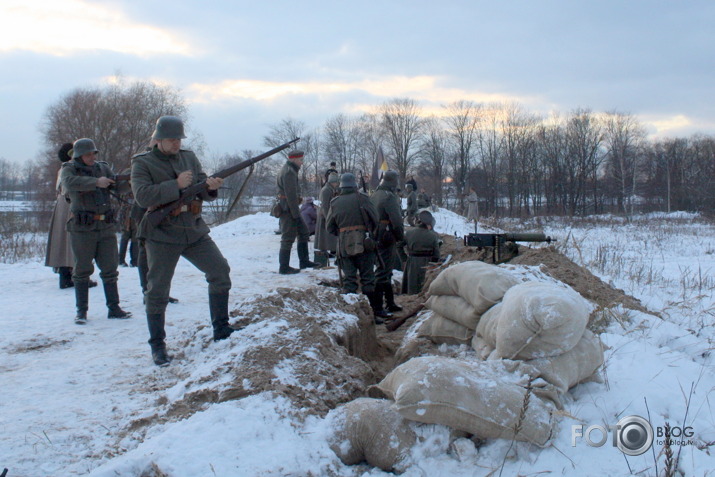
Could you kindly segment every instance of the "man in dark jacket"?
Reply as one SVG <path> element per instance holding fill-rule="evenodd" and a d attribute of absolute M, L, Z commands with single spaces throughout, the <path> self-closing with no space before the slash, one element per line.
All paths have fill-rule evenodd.
<path fill-rule="evenodd" d="M 403 309 L 395 303 L 392 285 L 392 270 L 397 259 L 396 248 L 396 243 L 402 241 L 404 237 L 404 227 L 401 213 L 400 200 L 395 193 L 398 177 L 397 172 L 388 169 L 384 174 L 380 184 L 370 199 L 377 211 L 379 222 L 377 236 L 377 252 L 380 258 L 376 272 L 376 292 L 382 305 L 383 295 L 386 302 L 386 312 L 393 312 L 400 311 Z"/>
<path fill-rule="evenodd" d="M 84 325 L 87 321 L 89 276 L 94 272 L 93 261 L 97 264 L 103 284 L 108 312 L 108 318 L 128 319 L 131 315 L 119 306 L 118 284 L 118 257 L 117 238 L 115 232 L 115 215 L 111 205 L 108 189 L 115 187 L 114 172 L 107 162 L 96 160 L 99 152 L 90 138 L 76 140 L 73 146 L 73 160 L 63 164 L 60 176 L 62 188 L 70 198 L 70 218 L 67 224 L 74 261 L 72 280 L 74 284 L 77 310 L 75 323 Z M 121 193 L 129 189 L 128 182 L 122 182 L 118 188 Z"/>
<path fill-rule="evenodd" d="M 281 242 L 279 254 L 279 274 L 293 274 L 300 271 L 289 266 L 292 246 L 297 237 L 297 247 L 300 269 L 320 267 L 318 264 L 309 260 L 308 243 L 310 233 L 307 226 L 303 220 L 300 212 L 301 194 L 298 173 L 303 163 L 304 155 L 303 151 L 295 150 L 288 153 L 288 159 L 277 176 L 278 198 L 281 205 L 281 213 L 279 220 L 281 235 Z"/>
<path fill-rule="evenodd" d="M 426 268 L 429 262 L 435 262 L 440 260 L 440 252 L 441 240 L 438 234 L 432 230 L 435 223 L 435 219 L 429 211 L 424 210 L 419 212 L 416 219 L 418 226 L 410 229 L 405 234 L 405 251 L 408 257 L 403 276 L 402 289 L 402 293 L 411 295 L 418 294 L 421 290 L 424 283 Z"/>
<path fill-rule="evenodd" d="M 201 217 L 202 201 L 216 198 L 224 179 L 206 176 L 197 157 L 192 151 L 181 149 L 181 140 L 185 138 L 183 120 L 174 116 L 162 116 L 157 121 L 153 137 L 157 142 L 150 151 L 133 156 L 131 179 L 133 191 L 137 204 L 150 210 L 179 199 L 182 190 L 204 180 L 207 187 L 189 204 L 176 209 L 154 227 L 145 216 L 139 225 L 138 238 L 144 239 L 148 263 L 146 309 L 152 355 L 155 364 L 159 366 L 168 365 L 172 358 L 166 353 L 164 323 L 171 282 L 178 260 L 182 256 L 204 273 L 208 284 L 210 314 L 215 341 L 228 338 L 234 330 L 229 326 L 228 303 L 231 285 L 229 264 L 209 235 L 209 228 Z"/>
<path fill-rule="evenodd" d="M 363 293 L 367 296 L 374 314 L 375 323 L 380 324 L 384 322 L 382 318 L 392 316 L 384 312 L 380 299 L 375 290 L 375 276 L 374 272 L 375 254 L 374 242 L 369 237 L 373 236 L 377 226 L 377 212 L 368 197 L 358 192 L 354 174 L 346 173 L 341 176 L 340 185 L 340 195 L 332 200 L 330 208 L 326 221 L 326 226 L 329 233 L 338 236 L 338 262 L 343 274 L 342 289 L 343 293 L 356 293 L 358 289 L 358 275 L 359 275 Z"/>

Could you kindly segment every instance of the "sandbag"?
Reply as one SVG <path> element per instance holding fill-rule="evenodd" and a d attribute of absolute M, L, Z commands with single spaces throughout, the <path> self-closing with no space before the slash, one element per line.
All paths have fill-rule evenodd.
<path fill-rule="evenodd" d="M 443 295 L 452 296 L 460 296 L 470 304 L 479 316 L 489 308 L 501 300 L 507 290 L 519 283 L 519 279 L 503 268 L 475 260 L 460 263 L 449 267 L 442 271 L 430 285 L 429 290 L 431 296 Z"/>
<path fill-rule="evenodd" d="M 592 307 L 587 300 L 571 289 L 562 287 L 555 284 L 540 282 L 526 282 L 510 288 L 503 297 L 496 328 L 496 352 L 499 357 L 510 359 L 521 359 L 526 360 L 560 355 L 573 348 L 581 338 L 586 328 L 590 311 Z"/>
<path fill-rule="evenodd" d="M 472 330 L 475 330 L 481 314 L 476 311 L 474 307 L 460 296 L 438 295 L 432 295 L 425 303 L 425 307 L 448 319 Z"/>
<path fill-rule="evenodd" d="M 328 439 L 330 447 L 345 465 L 354 465 L 364 461 L 387 472 L 393 471 L 398 464 L 407 457 L 411 448 L 416 441 L 416 434 L 412 424 L 391 407 L 393 402 L 381 399 L 359 398 L 335 409 L 329 414 L 334 432 Z"/>
<path fill-rule="evenodd" d="M 577 384 L 589 379 L 604 362 L 603 347 L 600 338 L 589 330 L 585 330 L 584 334 L 575 347 L 560 356 L 534 359 L 525 362 L 536 368 L 543 379 L 552 384 L 562 392 L 566 391 Z"/>
<path fill-rule="evenodd" d="M 460 344 L 469 345 L 473 335 L 474 331 L 458 323 L 448 319 L 436 313 L 432 312 L 432 316 L 427 319 L 421 327 L 419 331 L 418 336 L 429 338 L 432 342 L 440 344 L 444 343 L 447 344 L 459 345 Z"/>
<path fill-rule="evenodd" d="M 493 306 L 482 315 L 478 323 L 474 337 L 472 341 L 472 346 L 475 350 L 480 358 L 485 359 L 496 349 L 496 342 L 497 328 L 502 306 L 501 302 Z"/>
<path fill-rule="evenodd" d="M 530 442 L 544 447 L 552 434 L 554 424 L 551 403 L 542 399 L 534 391 L 529 391 L 528 404 L 522 418 L 520 418 L 527 393 L 528 373 L 520 371 L 521 363 L 500 361 L 473 362 L 436 356 L 414 358 L 394 369 L 376 386 L 387 396 L 394 400 L 397 411 L 405 418 L 423 423 L 440 424 L 473 434 L 480 438 L 502 438 Z"/>

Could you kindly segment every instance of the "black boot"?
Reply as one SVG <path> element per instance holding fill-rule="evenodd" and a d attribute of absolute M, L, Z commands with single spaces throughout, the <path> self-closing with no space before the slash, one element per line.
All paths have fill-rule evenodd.
<path fill-rule="evenodd" d="M 309 260 L 308 243 L 306 242 L 298 242 L 297 246 L 297 250 L 299 259 L 299 263 L 300 269 L 311 268 L 319 268 L 320 264 Z"/>
<path fill-rule="evenodd" d="M 279 274 L 292 274 L 299 273 L 299 270 L 289 266 L 291 250 L 289 249 L 280 249 L 279 254 Z"/>
<path fill-rule="evenodd" d="M 74 286 L 72 279 L 72 269 L 69 267 L 58 267 L 59 281 L 59 288 L 64 289 L 69 288 Z"/>
<path fill-rule="evenodd" d="M 373 311 L 375 324 L 383 324 L 385 319 L 392 318 L 392 314 L 388 311 L 382 308 L 382 298 L 381 294 L 376 289 L 376 291 L 364 293 L 368 298 L 371 307 Z"/>
<path fill-rule="evenodd" d="M 394 300 L 394 291 L 392 287 L 392 283 L 386 283 L 378 284 L 384 294 L 386 305 L 385 309 L 393 313 L 396 312 L 402 311 L 402 307 L 396 304 Z"/>
<path fill-rule="evenodd" d="M 233 328 L 229 326 L 228 303 L 229 294 L 227 293 L 215 294 L 209 294 L 210 315 L 213 328 L 213 337 L 214 341 L 222 340 L 227 338 L 234 332 Z"/>
<path fill-rule="evenodd" d="M 158 314 L 147 314 L 147 320 L 150 336 L 149 343 L 151 347 L 153 361 L 158 366 L 167 366 L 173 358 L 167 354 L 164 340 L 165 336 L 164 326 L 165 322 L 165 316 L 162 312 Z"/>
<path fill-rule="evenodd" d="M 108 319 L 125 319 L 131 317 L 131 312 L 124 311 L 119 305 L 119 297 L 118 293 L 117 282 L 103 282 L 104 288 L 107 308 L 108 306 Z"/>
<path fill-rule="evenodd" d="M 75 282 L 75 287 L 76 305 L 77 313 L 74 322 L 77 324 L 87 324 L 88 296 L 88 282 L 83 281 L 81 282 Z"/>

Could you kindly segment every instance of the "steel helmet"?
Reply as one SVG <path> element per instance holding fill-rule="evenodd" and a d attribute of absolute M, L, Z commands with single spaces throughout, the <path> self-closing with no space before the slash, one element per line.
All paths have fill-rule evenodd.
<path fill-rule="evenodd" d="M 72 158 L 79 158 L 88 153 L 95 152 L 99 152 L 95 145 L 94 141 L 88 138 L 83 138 L 75 141 L 73 145 L 72 152 Z"/>
<path fill-rule="evenodd" d="M 182 139 L 186 138 L 184 131 L 184 125 L 182 119 L 176 116 L 171 116 L 167 115 L 161 117 L 157 120 L 155 130 L 151 138 L 158 140 L 167 139 Z"/>
<path fill-rule="evenodd" d="M 387 170 L 384 174 L 382 178 L 381 184 L 387 185 L 387 186 L 392 188 L 396 188 L 398 183 L 398 175 L 396 171 L 392 170 Z"/>
<path fill-rule="evenodd" d="M 357 184 L 355 176 L 353 173 L 343 173 L 340 179 L 340 188 L 357 188 Z"/>
<path fill-rule="evenodd" d="M 434 217 L 430 212 L 426 210 L 421 210 L 417 215 L 417 221 L 420 223 L 434 227 L 434 226 L 436 222 Z"/>

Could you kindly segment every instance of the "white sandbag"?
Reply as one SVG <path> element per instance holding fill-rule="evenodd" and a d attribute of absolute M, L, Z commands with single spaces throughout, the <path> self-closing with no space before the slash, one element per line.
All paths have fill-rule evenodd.
<path fill-rule="evenodd" d="M 387 472 L 393 471 L 398 464 L 408 456 L 411 448 L 416 441 L 416 434 L 412 423 L 404 418 L 392 408 L 392 402 L 380 399 L 359 398 L 331 411 L 329 418 L 332 422 L 334 433 L 329 437 L 328 442 L 331 448 L 345 465 L 354 465 L 364 461 Z"/>
<path fill-rule="evenodd" d="M 501 311 L 501 302 L 493 306 L 482 315 L 477 325 L 475 336 L 472 343 L 474 348 L 482 359 L 485 359 L 496 347 L 497 328 Z M 476 343 L 479 347 L 479 349 L 475 345 Z"/>
<path fill-rule="evenodd" d="M 508 289 L 519 283 L 519 279 L 503 268 L 475 260 L 457 264 L 447 268 L 440 273 L 431 284 L 429 288 L 429 295 L 434 296 L 439 295 L 460 296 L 472 306 L 479 316 L 500 300 Z"/>
<path fill-rule="evenodd" d="M 511 438 L 544 446 L 551 436 L 553 429 L 552 404 L 543 400 L 534 391 L 529 391 L 528 406 L 524 406 L 527 393 L 528 374 L 520 371 L 521 363 L 500 361 L 472 362 L 435 356 L 414 358 L 394 369 L 377 386 L 383 393 L 394 400 L 397 411 L 405 418 L 425 423 L 440 424 L 471 433 L 480 438 Z"/>
<path fill-rule="evenodd" d="M 589 330 L 585 330 L 584 334 L 575 347 L 560 356 L 541 358 L 526 361 L 526 363 L 536 368 L 543 379 L 557 387 L 561 392 L 565 392 L 573 386 L 591 378 L 604 361 L 603 347 L 600 338 Z"/>
<path fill-rule="evenodd" d="M 572 289 L 562 287 L 555 284 L 540 282 L 526 282 L 513 287 L 505 294 L 500 308 L 496 332 L 496 350 L 499 357 L 510 359 L 520 359 L 524 360 L 561 355 L 575 346 L 585 331 L 592 305 Z"/>
<path fill-rule="evenodd" d="M 421 327 L 417 336 L 426 337 L 435 343 L 441 344 L 443 343 L 457 345 L 462 344 L 469 345 L 473 335 L 474 331 L 458 323 L 448 319 L 436 313 L 432 312 L 432 316 L 427 319 Z"/>
<path fill-rule="evenodd" d="M 481 315 L 474 307 L 460 296 L 438 295 L 432 295 L 425 303 L 425 307 L 446 318 L 472 330 L 475 330 Z"/>

